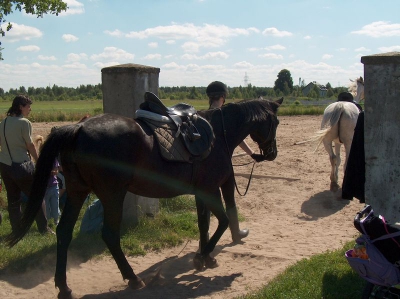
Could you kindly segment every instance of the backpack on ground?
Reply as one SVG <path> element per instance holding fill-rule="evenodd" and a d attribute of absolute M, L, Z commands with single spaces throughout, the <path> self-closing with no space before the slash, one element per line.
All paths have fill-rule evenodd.
<path fill-rule="evenodd" d="M 355 227 L 363 233 L 357 240 L 355 248 L 350 250 L 346 251 L 345 256 L 350 266 L 364 279 L 372 284 L 390 287 L 400 284 L 400 259 L 396 260 L 397 256 L 387 252 L 383 252 L 382 248 L 389 248 L 388 245 L 390 245 L 390 251 L 400 253 L 400 245 L 397 239 L 400 237 L 400 231 L 386 222 L 383 216 L 375 216 L 371 206 L 367 205 L 362 211 L 357 214 L 354 220 Z M 359 248 L 366 248 L 366 256 L 359 257 L 355 256 L 355 251 Z M 379 230 L 379 236 L 375 233 Z M 390 262 L 387 257 L 391 258 Z M 374 238 L 370 237 L 374 234 Z M 385 246 L 381 246 L 384 242 Z M 378 244 L 381 244 L 379 249 Z"/>

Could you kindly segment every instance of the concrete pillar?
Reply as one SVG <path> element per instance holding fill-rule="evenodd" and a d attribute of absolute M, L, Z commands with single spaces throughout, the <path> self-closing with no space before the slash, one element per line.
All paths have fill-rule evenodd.
<path fill-rule="evenodd" d="M 159 79 L 159 75 L 160 69 L 148 66 L 133 64 L 124 64 L 104 68 L 101 70 L 102 74 L 103 105 L 105 113 L 110 113 L 117 114 L 132 118 L 139 106 L 144 100 L 144 94 L 147 90 L 158 95 Z M 159 209 L 159 200 L 154 198 L 148 198 L 136 195 L 128 192 L 125 198 L 124 204 L 123 223 L 127 225 L 136 225 L 141 214 L 150 214 L 155 215 Z"/>
<path fill-rule="evenodd" d="M 400 114 L 400 52 L 387 53 L 367 56 L 363 56 L 360 61 L 364 64 L 365 96 L 365 114 L 364 125 L 366 172 L 365 195 L 367 204 L 371 205 L 376 213 L 384 216 L 386 220 L 393 224 L 400 222 Z"/>

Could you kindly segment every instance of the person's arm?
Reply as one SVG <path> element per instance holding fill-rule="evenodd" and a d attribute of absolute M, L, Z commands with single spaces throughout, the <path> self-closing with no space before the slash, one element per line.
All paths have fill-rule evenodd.
<path fill-rule="evenodd" d="M 27 143 L 26 146 L 29 153 L 34 160 L 36 162 L 38 158 L 38 155 L 34 144 L 32 143 Z"/>
<path fill-rule="evenodd" d="M 254 152 L 253 151 L 248 145 L 244 139 L 239 145 L 247 154 L 251 156 Z"/>
<path fill-rule="evenodd" d="M 260 154 L 256 154 L 248 145 L 244 139 L 239 145 L 249 156 L 257 162 L 265 161 L 264 160 L 264 156 Z"/>

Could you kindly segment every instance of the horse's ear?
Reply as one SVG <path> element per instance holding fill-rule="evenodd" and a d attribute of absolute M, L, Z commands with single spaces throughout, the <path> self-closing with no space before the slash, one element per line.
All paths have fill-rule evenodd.
<path fill-rule="evenodd" d="M 280 106 L 283 102 L 284 98 L 283 97 L 279 99 L 274 102 L 276 103 Z"/>

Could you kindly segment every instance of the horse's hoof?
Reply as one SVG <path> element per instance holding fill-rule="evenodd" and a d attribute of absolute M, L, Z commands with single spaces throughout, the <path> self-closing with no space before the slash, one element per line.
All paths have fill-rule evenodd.
<path fill-rule="evenodd" d="M 195 269 L 199 271 L 203 270 L 203 269 L 205 266 L 205 260 L 203 256 L 201 254 L 197 253 L 194 258 L 193 261 Z"/>
<path fill-rule="evenodd" d="M 330 187 L 330 191 L 335 192 L 337 192 L 339 188 L 339 185 L 336 183 L 331 183 Z"/>
<path fill-rule="evenodd" d="M 137 278 L 131 279 L 129 280 L 128 285 L 130 288 L 135 290 L 139 290 L 145 287 L 146 286 L 144 282 L 138 277 Z"/>
<path fill-rule="evenodd" d="M 218 267 L 219 265 L 216 259 L 209 256 L 205 257 L 205 264 L 206 268 L 208 268 L 212 269 Z"/>

